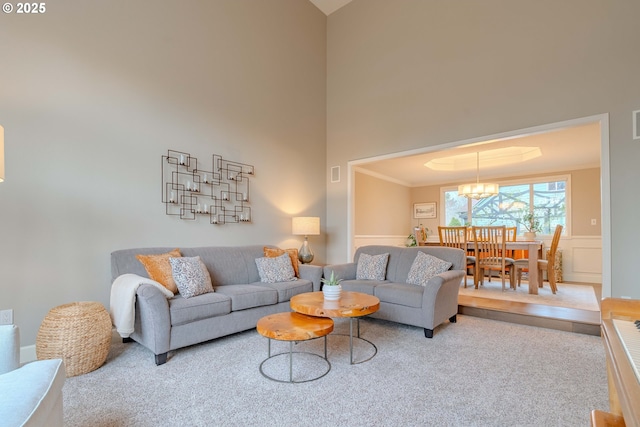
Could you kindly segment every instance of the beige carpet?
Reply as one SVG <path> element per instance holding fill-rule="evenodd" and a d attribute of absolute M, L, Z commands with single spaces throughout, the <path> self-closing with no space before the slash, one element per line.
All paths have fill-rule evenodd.
<path fill-rule="evenodd" d="M 484 281 L 484 285 L 478 289 L 474 289 L 472 276 L 467 276 L 467 288 L 461 286 L 459 295 L 479 297 L 512 301 L 564 307 L 580 309 L 592 311 L 599 311 L 599 306 L 592 286 L 586 285 L 562 283 L 557 283 L 558 291 L 555 295 L 552 293 L 548 283 L 546 281 L 543 288 L 538 288 L 539 295 L 532 295 L 528 293 L 528 283 L 523 280 L 522 285 L 515 291 L 509 288 L 509 283 L 507 279 L 506 284 L 507 289 L 503 292 L 500 278 L 492 278 L 492 282 Z"/>
<path fill-rule="evenodd" d="M 312 382 L 296 384 L 277 383 L 264 378 L 259 371 L 259 365 L 267 355 L 267 339 L 252 330 L 170 352 L 167 364 L 155 366 L 152 352 L 136 343 L 123 344 L 115 333 L 108 359 L 102 367 L 87 374 L 67 378 L 63 390 L 65 427 L 260 427 L 303 426 L 326 427 L 504 427 L 581 427 L 589 425 L 589 412 L 594 409 L 609 411 L 604 347 L 600 337 L 459 315 L 457 324 L 446 322 L 437 328 L 432 339 L 426 339 L 421 328 L 373 319 L 361 321 L 361 335 L 377 345 L 377 355 L 363 364 L 350 365 L 348 337 L 331 334 L 328 339 L 328 355 L 332 370 L 324 377 Z M 295 354 L 293 368 L 295 378 L 309 378 L 319 359 Z M 296 351 L 323 352 L 323 339 L 296 343 Z M 335 333 L 349 333 L 348 319 L 336 319 Z M 288 342 L 273 341 L 273 354 L 288 350 Z M 288 374 L 287 358 L 273 359 L 279 371 Z M 371 348 L 354 341 L 354 357 Z"/>

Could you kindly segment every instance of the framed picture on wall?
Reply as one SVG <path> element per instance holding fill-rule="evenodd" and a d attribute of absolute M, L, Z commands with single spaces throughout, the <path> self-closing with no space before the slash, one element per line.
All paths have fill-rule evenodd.
<path fill-rule="evenodd" d="M 426 218 L 428 219 L 437 217 L 436 202 L 429 202 L 427 203 L 415 203 L 413 206 L 413 218 Z"/>

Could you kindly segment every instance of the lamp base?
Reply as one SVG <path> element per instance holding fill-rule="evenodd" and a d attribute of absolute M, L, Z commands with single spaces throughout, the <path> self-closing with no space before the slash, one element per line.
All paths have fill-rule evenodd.
<path fill-rule="evenodd" d="M 305 236 L 305 240 L 304 240 L 303 244 L 299 250 L 298 254 L 298 258 L 300 262 L 304 264 L 310 263 L 314 260 L 314 255 L 310 248 L 309 244 L 308 243 L 307 236 Z"/>

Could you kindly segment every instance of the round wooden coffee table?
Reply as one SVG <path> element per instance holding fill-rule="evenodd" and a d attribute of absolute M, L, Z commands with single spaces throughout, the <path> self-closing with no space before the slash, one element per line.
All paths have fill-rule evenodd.
<path fill-rule="evenodd" d="M 278 382 L 301 383 L 316 380 L 326 375 L 331 369 L 331 365 L 328 360 L 327 355 L 327 349 L 326 336 L 333 331 L 334 323 L 332 319 L 309 316 L 294 312 L 285 312 L 264 316 L 257 323 L 256 330 L 262 335 L 268 338 L 268 357 L 260 365 L 260 372 L 265 377 Z M 319 357 L 325 361 L 327 365 L 327 370 L 320 375 L 309 379 L 293 381 L 293 353 L 304 353 Z M 289 354 L 289 381 L 278 379 L 264 372 L 263 366 L 269 359 Z M 324 357 L 315 353 L 300 351 L 293 352 L 293 343 L 299 341 L 303 341 L 324 337 Z M 271 339 L 282 341 L 289 341 L 289 352 L 271 355 Z"/>
<path fill-rule="evenodd" d="M 291 298 L 290 303 L 290 307 L 296 312 L 307 315 L 325 318 L 339 318 L 341 317 L 350 319 L 349 343 L 350 349 L 350 363 L 353 364 L 361 363 L 369 360 L 377 354 L 377 347 L 370 341 L 365 339 L 360 336 L 360 318 L 375 312 L 380 308 L 380 300 L 375 296 L 358 292 L 342 291 L 338 300 L 333 301 L 325 300 L 322 292 L 312 292 L 299 294 Z M 373 347 L 374 353 L 367 359 L 356 362 L 353 359 L 353 339 L 355 338 L 368 343 Z M 357 334 L 354 338 L 353 331 L 353 320 L 356 319 L 357 329 Z"/>

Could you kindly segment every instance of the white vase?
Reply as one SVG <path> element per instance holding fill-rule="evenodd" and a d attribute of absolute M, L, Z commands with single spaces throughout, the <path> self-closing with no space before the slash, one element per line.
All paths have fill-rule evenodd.
<path fill-rule="evenodd" d="M 525 232 L 524 235 L 525 239 L 528 240 L 535 240 L 536 236 L 536 232 Z"/>
<path fill-rule="evenodd" d="M 323 291 L 325 301 L 326 300 L 332 301 L 333 300 L 338 300 L 340 297 L 341 289 L 342 291 L 341 285 L 336 285 L 330 286 L 325 284 L 322 289 Z"/>

